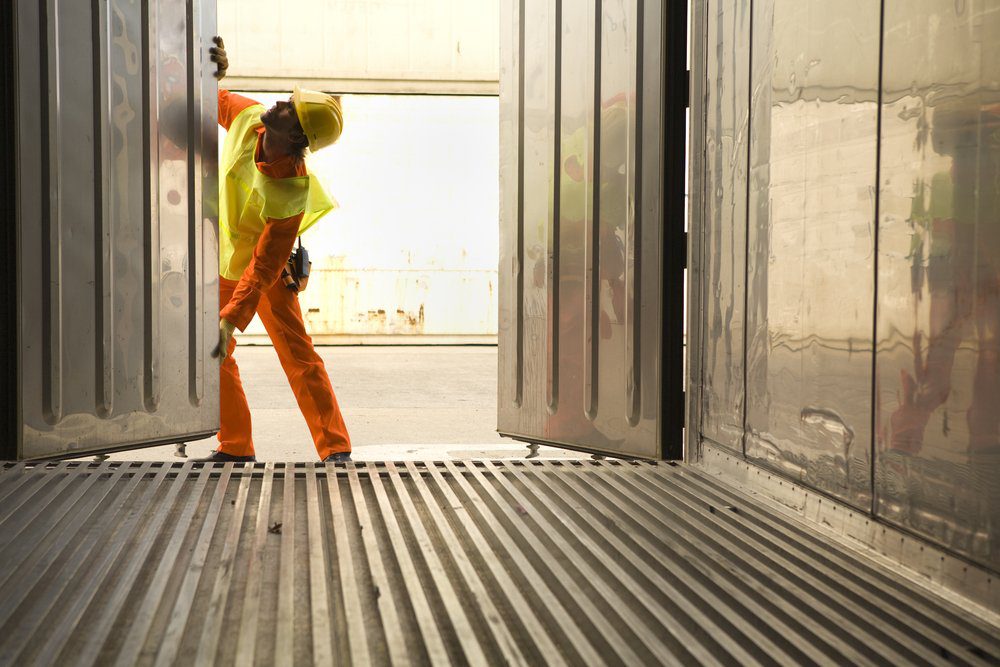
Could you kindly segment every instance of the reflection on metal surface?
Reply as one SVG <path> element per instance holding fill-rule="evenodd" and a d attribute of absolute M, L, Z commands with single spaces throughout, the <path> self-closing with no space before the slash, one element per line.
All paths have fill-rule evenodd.
<path fill-rule="evenodd" d="M 879 5 L 866 0 L 853 0 L 832 5 L 820 0 L 772 0 L 753 3 L 752 121 L 750 131 L 746 455 L 861 507 L 870 503 L 871 343 L 874 282 L 874 190 L 876 158 L 877 84 L 879 60 Z"/>
<path fill-rule="evenodd" d="M 727 44 L 725 56 L 709 58 L 706 91 L 706 108 L 710 110 L 707 118 L 705 156 L 707 161 L 704 186 L 705 204 L 705 282 L 704 363 L 702 383 L 702 434 L 719 444 L 738 451 L 743 450 L 744 376 L 744 340 L 746 281 L 747 160 L 749 123 L 750 0 L 712 6 L 708 21 L 708 44 Z"/>
<path fill-rule="evenodd" d="M 501 26 L 514 32 L 502 36 L 501 97 L 501 282 L 499 431 L 509 435 L 647 457 L 659 456 L 658 427 L 660 404 L 659 345 L 662 166 L 662 128 L 659 122 L 643 123 L 642 118 L 661 118 L 663 4 L 644 0 L 580 2 L 525 1 L 510 4 Z"/>
<path fill-rule="evenodd" d="M 748 28 L 739 3 L 707 3 L 703 67 L 695 50 L 695 67 L 707 92 L 699 109 L 706 137 L 704 155 L 704 211 L 694 211 L 695 226 L 703 215 L 701 267 L 700 344 L 700 437 L 737 451 L 742 434 L 747 458 L 930 539 L 960 557 L 1000 571 L 1000 7 L 981 1 L 954 3 L 894 0 L 879 4 L 860 0 L 833 5 L 818 1 L 756 0 Z M 749 157 L 743 155 L 741 71 L 747 66 L 747 30 L 751 33 Z M 735 349 L 740 332 L 740 254 L 746 252 L 746 359 Z M 742 206 L 748 210 L 746 239 L 741 239 Z M 745 376 L 746 406 L 740 404 L 740 384 Z"/>
<path fill-rule="evenodd" d="M 558 227 L 560 234 L 558 238 L 559 272 L 556 278 L 559 299 L 553 302 L 556 337 L 551 342 L 553 355 L 558 360 L 553 369 L 554 381 L 560 389 L 553 412 L 564 420 L 570 413 L 568 406 L 575 406 L 578 413 L 591 413 L 596 400 L 590 375 L 594 366 L 587 343 L 592 334 L 593 308 L 591 299 L 593 279 L 588 279 L 587 263 L 594 213 L 595 194 L 592 186 L 596 145 L 594 134 L 594 104 L 596 92 L 594 83 L 596 26 L 594 2 L 563 3 L 563 11 L 561 116 L 560 159 L 558 174 L 558 194 L 560 219 L 552 222 L 553 231 Z"/>
<path fill-rule="evenodd" d="M 104 3 L 38 3 L 17 1 L 18 209 L 20 281 L 21 433 L 15 456 L 27 458 L 169 440 L 213 431 L 217 424 L 217 370 L 209 355 L 217 316 L 215 203 L 216 193 L 215 85 L 202 59 L 203 35 L 214 35 L 214 3 L 137 3 L 120 0 Z"/>
<path fill-rule="evenodd" d="M 876 495 L 879 514 L 1000 570 L 1000 7 L 993 2 L 941 3 L 897 0 L 886 3 L 885 46 L 886 72 L 883 91 L 878 284 L 879 288 Z"/>

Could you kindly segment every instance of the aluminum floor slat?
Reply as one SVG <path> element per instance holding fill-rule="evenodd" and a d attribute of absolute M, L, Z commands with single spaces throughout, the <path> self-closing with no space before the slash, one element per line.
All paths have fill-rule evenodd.
<path fill-rule="evenodd" d="M 7 464 L 0 477 L 0 664 L 523 664 L 997 664 L 1000 660 L 998 629 L 856 552 L 691 466 L 605 461 L 314 464 L 204 465 L 191 463 Z"/>

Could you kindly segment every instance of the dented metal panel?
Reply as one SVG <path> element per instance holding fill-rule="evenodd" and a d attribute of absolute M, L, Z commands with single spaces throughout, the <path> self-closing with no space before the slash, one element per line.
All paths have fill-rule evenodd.
<path fill-rule="evenodd" d="M 664 391 L 680 392 L 681 381 L 670 387 L 662 368 L 661 318 L 665 316 L 663 278 L 669 271 L 663 251 L 668 229 L 680 229 L 680 215 L 666 219 L 667 161 L 681 153 L 666 154 L 666 20 L 676 20 L 663 2 L 640 0 L 577 3 L 527 0 L 503 3 L 501 86 L 501 204 L 499 432 L 535 442 L 565 443 L 580 448 L 652 458 L 663 456 L 661 421 Z M 669 439 L 679 448 L 679 426 Z M 680 285 L 680 271 L 666 279 Z"/>
<path fill-rule="evenodd" d="M 997 628 L 859 553 L 691 466 L 624 462 L 484 462 L 224 465 L 133 463 L 18 465 L 0 471 L 0 556 L 0 662 L 7 664 L 277 664 L 570 664 L 990 664 L 1000 658 Z"/>
<path fill-rule="evenodd" d="M 19 285 L 20 419 L 16 457 L 33 458 L 177 440 L 213 432 L 218 424 L 218 379 L 216 362 L 210 358 L 217 326 L 216 129 L 216 86 L 204 52 L 215 27 L 214 1 L 133 3 L 125 0 L 95 3 L 18 0 L 16 7 L 17 208 Z"/>
<path fill-rule="evenodd" d="M 879 5 L 868 0 L 853 0 L 832 5 L 821 0 L 763 0 L 753 3 L 750 143 L 747 253 L 746 454 L 858 506 L 870 505 L 872 330 L 874 290 L 874 192 L 877 140 L 879 48 Z"/>

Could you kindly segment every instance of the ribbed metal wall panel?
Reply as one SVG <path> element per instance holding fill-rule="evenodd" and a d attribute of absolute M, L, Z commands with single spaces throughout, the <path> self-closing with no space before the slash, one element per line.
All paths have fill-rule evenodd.
<path fill-rule="evenodd" d="M 427 463 L 218 465 L 143 463 L 8 465 L 0 474 L 0 661 L 4 664 L 358 664 L 990 664 L 1000 659 L 999 629 L 918 587 L 912 582 L 689 465 L 509 461 Z"/>
<path fill-rule="evenodd" d="M 206 52 L 215 28 L 214 0 L 73 2 L 54 0 L 16 0 L 14 37 L 15 71 L 16 154 L 3 156 L 16 162 L 19 352 L 18 377 L 19 423 L 6 458 L 31 458 L 183 439 L 215 431 L 218 421 L 218 372 L 210 353 L 217 336 L 217 164 L 216 87 Z"/>
<path fill-rule="evenodd" d="M 707 44 L 725 43 L 729 49 L 725 56 L 708 58 L 703 85 L 705 98 L 704 187 L 695 193 L 704 197 L 704 264 L 705 280 L 700 283 L 705 304 L 702 324 L 705 332 L 699 404 L 700 432 L 716 443 L 742 453 L 745 403 L 745 370 L 744 363 L 746 309 L 747 182 L 750 100 L 750 40 L 751 0 L 740 0 L 712 7 L 705 29 Z"/>
<path fill-rule="evenodd" d="M 680 325 L 683 248 L 684 5 L 656 0 L 565 2 L 561 0 L 508 0 L 502 3 L 500 93 L 501 115 L 501 216 L 498 422 L 500 433 L 532 442 L 558 443 L 576 448 L 648 458 L 680 458 L 680 398 L 682 390 Z"/>

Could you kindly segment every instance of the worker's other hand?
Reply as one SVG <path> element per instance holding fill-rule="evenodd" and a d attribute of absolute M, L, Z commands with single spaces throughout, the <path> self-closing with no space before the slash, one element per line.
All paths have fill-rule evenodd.
<path fill-rule="evenodd" d="M 228 68 L 228 59 L 227 54 L 222 36 L 216 36 L 212 38 L 216 46 L 209 48 L 210 61 L 217 63 L 217 68 L 214 77 L 218 80 L 223 79 L 226 75 Z"/>
<path fill-rule="evenodd" d="M 219 328 L 219 336 L 218 345 L 212 353 L 212 357 L 220 358 L 220 361 L 224 361 L 228 355 L 228 349 L 234 333 L 235 325 L 225 319 L 220 319 Z"/>

